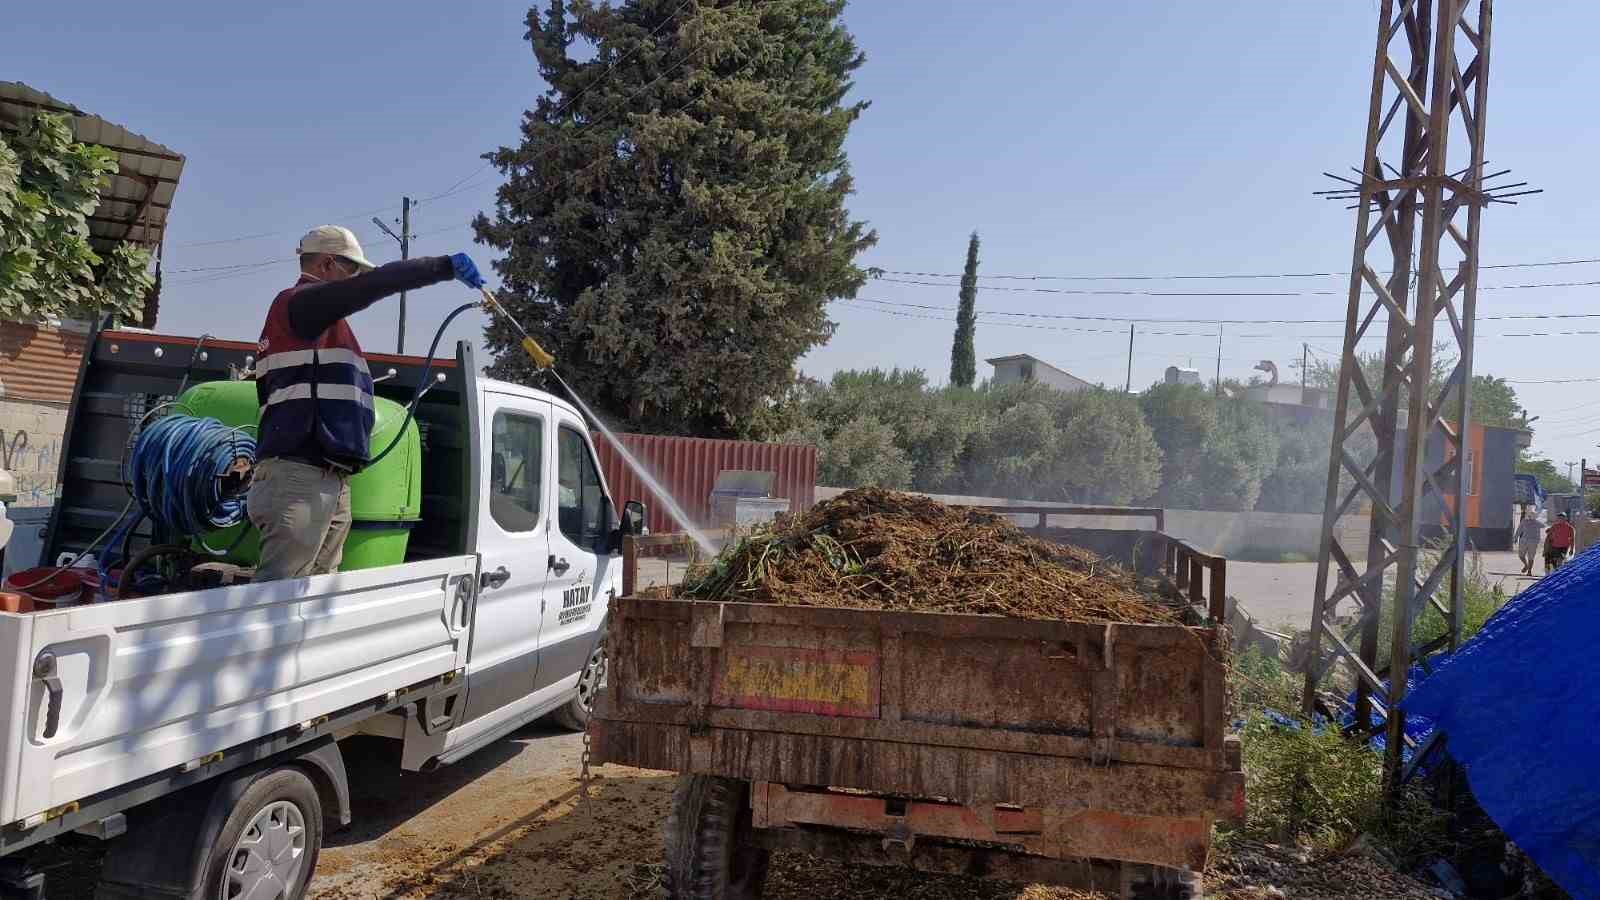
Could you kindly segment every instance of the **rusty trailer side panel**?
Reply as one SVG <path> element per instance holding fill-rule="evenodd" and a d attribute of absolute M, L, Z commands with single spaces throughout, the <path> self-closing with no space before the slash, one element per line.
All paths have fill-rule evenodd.
<path fill-rule="evenodd" d="M 1098 856 L 1193 869 L 1202 863 L 1213 817 L 1242 814 L 1243 795 L 1237 743 L 1224 738 L 1224 645 L 1215 629 L 1152 625 L 1105 625 L 992 617 L 652 599 L 625 597 L 612 610 L 613 669 L 594 722 L 597 755 L 604 761 L 793 786 L 812 785 L 930 798 L 983 808 L 1001 804 L 1044 810 L 1051 827 L 1027 842 L 1051 856 Z"/>

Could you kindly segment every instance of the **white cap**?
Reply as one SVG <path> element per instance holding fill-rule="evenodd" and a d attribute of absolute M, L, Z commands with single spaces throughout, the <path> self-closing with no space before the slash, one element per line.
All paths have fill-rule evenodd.
<path fill-rule="evenodd" d="M 365 257 L 357 238 L 350 230 L 341 226 L 329 225 L 321 225 L 312 229 L 300 241 L 296 252 L 301 255 L 312 254 L 324 254 L 338 256 L 355 263 L 363 270 L 370 270 L 376 267 Z"/>

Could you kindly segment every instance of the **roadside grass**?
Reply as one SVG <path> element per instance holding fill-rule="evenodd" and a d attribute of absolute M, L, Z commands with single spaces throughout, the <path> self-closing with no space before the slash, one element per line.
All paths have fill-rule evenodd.
<path fill-rule="evenodd" d="M 1382 756 L 1368 745 L 1345 739 L 1336 724 L 1305 719 L 1300 713 L 1303 675 L 1287 671 L 1280 661 L 1251 648 L 1235 656 L 1230 673 L 1230 702 L 1241 737 L 1247 800 L 1246 820 L 1229 835 L 1261 840 L 1337 849 L 1366 833 L 1403 866 L 1450 853 L 1450 813 L 1437 809 L 1425 791 L 1412 788 L 1388 811 L 1382 801 Z M 1487 579 L 1480 565 L 1466 568 L 1462 581 L 1462 640 L 1470 639 L 1505 602 L 1507 596 Z M 1446 619 L 1429 603 L 1413 627 L 1414 645 L 1422 645 L 1446 633 Z M 1393 619 L 1392 591 L 1385 591 L 1380 634 L 1389 634 Z M 1387 640 L 1380 642 L 1380 668 L 1389 664 Z M 1430 550 L 1423 562 L 1429 569 L 1439 556 Z"/>

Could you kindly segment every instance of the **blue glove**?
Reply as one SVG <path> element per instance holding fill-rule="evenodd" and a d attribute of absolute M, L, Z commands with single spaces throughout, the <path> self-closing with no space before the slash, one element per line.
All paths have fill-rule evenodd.
<path fill-rule="evenodd" d="M 456 279 L 470 288 L 477 289 L 484 287 L 486 283 L 472 259 L 466 253 L 456 253 L 449 257 L 451 261 Z"/>

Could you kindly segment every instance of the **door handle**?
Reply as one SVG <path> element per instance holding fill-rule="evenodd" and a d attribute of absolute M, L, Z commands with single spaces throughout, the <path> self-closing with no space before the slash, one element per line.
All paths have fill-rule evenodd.
<path fill-rule="evenodd" d="M 510 572 L 506 567 L 500 566 L 492 572 L 482 573 L 481 578 L 481 587 L 486 588 L 498 588 L 504 585 L 510 579 Z"/>
<path fill-rule="evenodd" d="M 570 569 L 570 565 L 565 558 L 560 558 L 550 555 L 548 565 L 549 569 L 559 576 L 564 574 Z"/>

